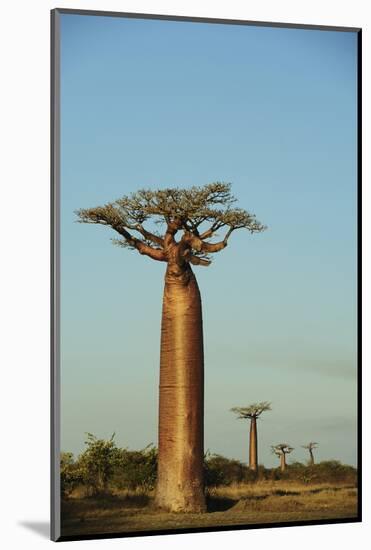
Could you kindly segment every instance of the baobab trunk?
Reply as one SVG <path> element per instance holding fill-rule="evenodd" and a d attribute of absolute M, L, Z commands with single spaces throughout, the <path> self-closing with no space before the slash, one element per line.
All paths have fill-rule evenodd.
<path fill-rule="evenodd" d="M 249 468 L 254 471 L 256 472 L 257 470 L 257 426 L 256 417 L 252 417 L 251 419 L 250 426 L 250 435 L 249 458 Z"/>
<path fill-rule="evenodd" d="M 282 453 L 280 456 L 280 467 L 282 472 L 284 472 L 286 468 L 286 457 L 285 453 Z"/>
<path fill-rule="evenodd" d="M 310 465 L 314 465 L 315 461 L 314 462 L 314 457 L 312 449 L 309 449 L 310 457 Z"/>
<path fill-rule="evenodd" d="M 189 265 L 180 266 L 169 263 L 165 279 L 162 317 L 160 367 L 159 410 L 158 476 L 156 492 L 156 502 L 159 507 L 171 511 L 205 512 L 203 469 L 203 457 L 204 364 L 201 299 L 196 279 Z"/>

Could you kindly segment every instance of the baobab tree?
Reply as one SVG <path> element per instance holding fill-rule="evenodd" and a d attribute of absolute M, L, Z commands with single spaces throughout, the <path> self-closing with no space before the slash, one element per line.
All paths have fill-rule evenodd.
<path fill-rule="evenodd" d="M 290 446 L 286 443 L 281 443 L 271 447 L 273 453 L 277 455 L 280 459 L 280 467 L 282 472 L 284 472 L 286 468 L 287 464 L 286 463 L 286 455 L 291 453 L 294 449 L 294 448 Z"/>
<path fill-rule="evenodd" d="M 318 447 L 318 443 L 316 442 L 310 442 L 306 445 L 301 446 L 309 451 L 309 453 L 310 457 L 309 462 L 310 465 L 314 465 L 315 461 L 314 460 L 313 448 L 314 449 Z"/>
<path fill-rule="evenodd" d="M 201 299 L 196 279 L 191 266 L 210 266 L 212 255 L 226 248 L 231 234 L 238 229 L 247 229 L 251 234 L 263 231 L 265 227 L 250 213 L 234 206 L 236 200 L 231 193 L 230 184 L 217 182 L 200 187 L 191 187 L 187 189 L 140 190 L 103 206 L 78 210 L 78 221 L 90 224 L 101 224 L 111 228 L 121 236 L 113 241 L 117 245 L 134 250 L 146 257 L 167 264 L 163 298 L 161 334 L 159 399 L 158 476 L 156 491 L 156 502 L 159 507 L 171 511 L 201 512 L 205 510 L 203 471 L 203 455 L 204 359 Z M 216 242 L 211 241 L 221 229 L 224 236 Z M 164 227 L 161 233 L 153 228 Z"/>
<path fill-rule="evenodd" d="M 249 450 L 249 468 L 256 472 L 258 468 L 258 454 L 257 431 L 257 420 L 263 412 L 271 410 L 271 403 L 267 402 L 261 402 L 252 404 L 246 407 L 234 407 L 230 410 L 237 414 L 238 419 L 245 419 L 250 420 L 250 427 Z"/>

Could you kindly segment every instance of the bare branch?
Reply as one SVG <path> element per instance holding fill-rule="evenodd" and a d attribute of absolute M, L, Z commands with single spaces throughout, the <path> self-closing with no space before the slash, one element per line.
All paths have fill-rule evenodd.
<path fill-rule="evenodd" d="M 147 239 L 158 245 L 162 247 L 164 246 L 164 239 L 161 237 L 157 235 L 146 230 L 142 225 L 139 224 L 133 228 L 138 231 L 141 234 Z"/>
<path fill-rule="evenodd" d="M 210 228 L 205 231 L 201 234 L 199 236 L 200 239 L 203 240 L 207 238 L 211 238 L 216 230 L 213 225 Z"/>
<path fill-rule="evenodd" d="M 198 257 L 194 255 L 191 255 L 188 260 L 188 261 L 194 265 L 203 266 L 208 266 L 212 263 L 211 261 L 204 258 Z"/>
<path fill-rule="evenodd" d="M 228 243 L 228 240 L 231 234 L 235 229 L 234 227 L 230 227 L 222 241 L 215 243 L 211 243 L 203 242 L 202 245 L 202 250 L 209 253 L 214 253 L 220 251 L 226 247 Z"/>
<path fill-rule="evenodd" d="M 127 230 L 125 226 L 126 220 L 121 217 L 120 213 L 114 205 L 108 204 L 103 207 L 99 207 L 90 209 L 84 209 L 77 211 L 81 223 L 90 223 L 108 225 L 122 236 L 124 237 L 124 241 L 116 241 L 116 243 L 136 250 L 141 254 L 146 255 L 158 261 L 166 261 L 166 256 L 163 250 L 153 248 L 143 241 L 132 236 Z"/>
<path fill-rule="evenodd" d="M 160 261 L 167 262 L 167 257 L 165 253 L 162 249 L 154 248 L 151 246 L 138 239 L 132 238 L 131 241 L 118 239 L 112 239 L 113 244 L 125 248 L 136 249 L 140 254 L 145 255 L 155 260 Z"/>
<path fill-rule="evenodd" d="M 136 240 L 135 248 L 140 252 L 138 253 L 148 256 L 153 259 L 159 261 L 163 261 L 163 262 L 167 261 L 167 259 L 166 255 L 162 249 L 156 249 L 144 243 L 138 239 L 134 239 Z"/>
<path fill-rule="evenodd" d="M 111 227 L 123 237 L 123 241 L 113 241 L 118 245 L 138 250 L 140 253 L 160 261 L 168 261 L 170 248 L 177 245 L 181 247 L 179 258 L 183 256 L 183 249 L 189 248 L 188 261 L 196 265 L 205 266 L 211 264 L 207 255 L 224 249 L 227 245 L 229 237 L 234 230 L 244 228 L 253 233 L 264 231 L 266 227 L 256 220 L 255 215 L 234 206 L 236 199 L 231 193 L 230 183 L 216 182 L 200 187 L 194 186 L 186 189 L 170 188 L 159 190 L 140 190 L 103 206 L 77 211 L 78 221 L 84 223 L 105 225 Z M 149 218 L 155 223 L 166 223 L 166 230 L 163 236 L 147 230 L 143 225 Z M 205 242 L 223 227 L 228 228 L 225 236 L 220 242 Z M 210 228 L 200 234 L 198 228 L 202 223 L 210 223 Z M 180 231 L 184 231 L 180 242 L 176 242 L 175 235 Z M 132 231 L 139 233 L 142 239 L 132 235 Z"/>

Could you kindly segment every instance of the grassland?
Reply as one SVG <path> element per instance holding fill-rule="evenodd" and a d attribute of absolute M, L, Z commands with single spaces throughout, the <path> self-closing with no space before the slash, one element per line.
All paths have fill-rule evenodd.
<path fill-rule="evenodd" d="M 238 484 L 208 488 L 207 494 L 208 513 L 199 514 L 165 513 L 155 509 L 153 501 L 153 492 L 133 491 L 117 491 L 110 495 L 94 498 L 87 498 L 77 491 L 68 499 L 62 502 L 62 536 L 81 536 L 93 534 L 128 533 L 135 531 L 146 531 L 199 528 L 277 523 L 317 520 L 357 518 L 357 490 L 354 484 L 329 483 L 307 484 L 285 480 Z"/>

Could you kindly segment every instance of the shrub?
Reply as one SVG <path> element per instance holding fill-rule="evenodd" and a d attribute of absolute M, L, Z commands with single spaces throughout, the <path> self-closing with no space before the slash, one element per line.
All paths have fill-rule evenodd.
<path fill-rule="evenodd" d="M 83 474 L 78 464 L 74 460 L 73 453 L 66 452 L 62 452 L 60 458 L 60 482 L 61 494 L 62 498 L 68 498 L 74 489 L 83 482 Z"/>
<path fill-rule="evenodd" d="M 113 480 L 113 485 L 120 489 L 124 488 L 133 489 L 140 488 L 144 490 L 152 490 L 155 486 L 157 475 L 157 449 L 151 444 L 144 449 L 139 451 L 131 451 L 124 449 L 119 449 L 119 458 L 116 464 Z"/>
<path fill-rule="evenodd" d="M 140 489 L 144 491 L 152 490 L 156 483 L 158 450 L 151 444 L 139 451 L 116 447 L 114 440 L 114 433 L 109 440 L 99 439 L 88 432 L 86 443 L 87 447 L 75 462 L 72 453 L 62 453 L 60 465 L 61 481 L 61 496 L 66 499 L 80 485 L 84 485 L 88 494 L 95 495 L 105 493 L 114 488 L 119 489 Z M 336 460 L 324 461 L 313 465 L 294 462 L 288 465 L 285 471 L 281 473 L 280 468 L 266 468 L 260 464 L 257 472 L 251 471 L 246 464 L 234 459 L 230 459 L 218 454 L 212 454 L 208 451 L 204 458 L 205 486 L 212 486 L 229 485 L 233 483 L 253 483 L 257 481 L 272 480 L 289 480 L 304 483 L 346 483 L 354 485 L 357 480 L 357 470 L 351 466 L 343 464 Z"/>
<path fill-rule="evenodd" d="M 113 475 L 115 467 L 119 459 L 119 451 L 114 441 L 114 435 L 108 440 L 99 439 L 92 434 L 88 433 L 86 442 L 87 448 L 78 458 L 78 466 L 82 474 L 82 480 L 91 495 L 95 495 L 108 492 L 108 485 Z"/>
<path fill-rule="evenodd" d="M 325 482 L 329 483 L 334 482 L 349 483 L 356 484 L 357 476 L 357 470 L 351 466 L 342 464 L 342 463 L 336 460 L 332 460 L 328 461 L 324 461 L 313 465 L 296 462 L 289 464 L 284 472 L 279 472 L 278 470 L 274 473 L 272 472 L 272 479 L 287 479 L 307 483 L 318 483 Z"/>
<path fill-rule="evenodd" d="M 204 462 L 205 474 L 205 482 L 207 486 L 228 485 L 232 483 L 244 481 L 248 472 L 248 468 L 238 460 L 230 459 L 217 454 L 206 453 Z"/>
<path fill-rule="evenodd" d="M 336 460 L 332 460 L 328 461 L 323 461 L 312 466 L 308 466 L 306 470 L 315 482 L 322 481 L 352 483 L 356 483 L 357 479 L 357 470 L 353 467 L 342 463 Z"/>

